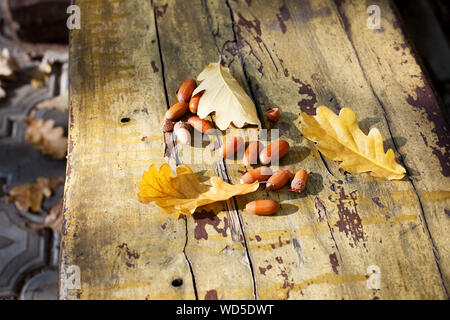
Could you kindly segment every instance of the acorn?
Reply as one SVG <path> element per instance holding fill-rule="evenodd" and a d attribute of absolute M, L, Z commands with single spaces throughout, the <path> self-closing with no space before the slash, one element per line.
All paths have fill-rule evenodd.
<path fill-rule="evenodd" d="M 291 171 L 285 169 L 277 172 L 270 177 L 266 184 L 266 189 L 269 190 L 277 190 L 281 188 L 289 182 L 293 175 Z"/>
<path fill-rule="evenodd" d="M 258 215 L 271 215 L 278 211 L 279 207 L 280 207 L 278 203 L 278 202 L 268 199 L 270 200 L 257 200 L 247 203 L 246 208 L 245 208 L 247 212 Z"/>
<path fill-rule="evenodd" d="M 234 158 L 235 154 L 244 147 L 244 140 L 242 137 L 238 136 L 233 136 L 235 137 L 227 137 L 224 144 L 222 146 L 222 154 L 223 158 Z"/>
<path fill-rule="evenodd" d="M 179 142 L 184 145 L 190 145 L 191 141 L 191 135 L 188 127 L 184 122 L 180 121 L 178 121 L 174 126 L 174 133 Z"/>
<path fill-rule="evenodd" d="M 180 102 L 189 102 L 190 99 L 193 92 L 197 86 L 197 84 L 195 80 L 191 78 L 190 78 L 186 80 L 185 80 L 182 84 L 177 92 L 177 100 Z"/>
<path fill-rule="evenodd" d="M 197 116 L 191 116 L 190 118 L 189 116 L 188 122 L 193 128 L 202 133 L 204 133 L 208 134 L 208 131 L 213 129 L 213 126 L 211 122 L 207 120 L 201 118 Z"/>
<path fill-rule="evenodd" d="M 260 153 L 259 158 L 261 163 L 266 165 L 271 163 L 276 159 L 273 157 L 278 157 L 277 161 L 278 160 L 284 157 L 288 152 L 290 148 L 289 143 L 284 140 L 280 139 L 273 142 L 268 146 Z"/>
<path fill-rule="evenodd" d="M 189 110 L 192 112 L 190 113 L 196 114 L 198 109 L 199 102 L 202 94 L 203 94 L 203 90 L 202 92 L 195 94 L 197 95 L 192 96 L 189 102 Z"/>
<path fill-rule="evenodd" d="M 292 191 L 294 191 L 300 193 L 304 191 L 308 178 L 308 174 L 304 169 L 297 171 L 291 183 L 291 187 Z"/>
<path fill-rule="evenodd" d="M 243 164 L 246 166 L 257 164 L 260 151 L 262 150 L 262 146 L 264 146 L 258 141 L 252 141 L 254 142 L 250 142 L 244 154 L 243 160 Z"/>
<path fill-rule="evenodd" d="M 255 169 L 247 171 L 242 177 L 240 181 L 243 184 L 250 184 L 256 181 L 257 181 L 261 182 L 266 181 L 271 177 L 272 173 L 272 171 L 270 167 L 264 166 L 262 166 Z"/>
<path fill-rule="evenodd" d="M 164 132 L 169 132 L 173 130 L 174 126 L 175 123 L 171 120 L 170 119 L 164 118 L 161 124 L 161 130 Z"/>
<path fill-rule="evenodd" d="M 274 122 L 278 121 L 278 120 L 280 117 L 280 113 L 279 108 L 271 108 L 266 111 L 266 116 L 269 121 Z"/>
<path fill-rule="evenodd" d="M 188 104 L 185 102 L 181 102 L 178 102 L 170 107 L 167 111 L 164 117 L 170 120 L 175 120 L 181 117 L 187 112 L 188 108 Z"/>

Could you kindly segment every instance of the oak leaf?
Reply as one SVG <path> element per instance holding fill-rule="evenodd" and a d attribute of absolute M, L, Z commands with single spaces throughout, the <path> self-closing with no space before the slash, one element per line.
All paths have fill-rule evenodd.
<path fill-rule="evenodd" d="M 226 130 L 232 122 L 236 127 L 241 128 L 246 124 L 252 124 L 261 126 L 254 103 L 245 91 L 233 77 L 228 68 L 222 66 L 220 63 L 210 63 L 199 75 L 197 79 L 202 82 L 194 91 L 192 96 L 204 90 L 204 92 L 199 102 L 197 113 L 199 117 L 203 119 L 211 113 L 215 111 L 215 122 L 220 130 Z"/>
<path fill-rule="evenodd" d="M 231 185 L 220 178 L 216 176 L 211 177 L 207 183 L 201 183 L 196 175 L 187 165 L 179 165 L 176 170 L 177 174 L 174 178 L 171 175 L 170 166 L 167 164 L 163 164 L 158 171 L 155 165 L 151 165 L 150 170 L 144 173 L 139 188 L 138 199 L 144 203 L 154 202 L 165 212 L 171 214 L 177 213 L 187 215 L 193 214 L 197 207 L 228 199 L 234 196 L 253 192 L 258 189 L 259 183 Z"/>
<path fill-rule="evenodd" d="M 41 209 L 43 199 L 51 196 L 53 190 L 57 188 L 65 180 L 62 178 L 55 178 L 51 177 L 47 178 L 41 177 L 37 177 L 36 183 L 30 184 L 26 184 L 13 187 L 9 192 L 9 196 L 6 200 L 7 203 L 14 202 L 17 208 L 24 211 L 28 211 L 31 207 L 31 211 L 36 212 Z"/>
<path fill-rule="evenodd" d="M 55 122 L 52 119 L 45 121 L 41 119 L 28 118 L 26 121 L 27 127 L 26 136 L 26 140 L 35 148 L 39 150 L 44 154 L 48 154 L 55 159 L 62 159 L 65 157 L 67 150 L 67 137 L 64 137 L 64 131 L 62 127 L 54 127 Z"/>
<path fill-rule="evenodd" d="M 396 162 L 394 151 L 390 148 L 385 154 L 383 144 L 383 138 L 377 128 L 372 128 L 367 136 L 358 127 L 356 115 L 351 109 L 347 108 L 341 109 L 339 116 L 327 107 L 322 106 L 316 109 L 316 116 L 311 116 L 305 113 L 301 113 L 302 133 L 308 139 L 314 141 L 320 152 L 330 159 L 341 162 L 340 165 L 343 169 L 351 173 L 358 173 L 367 172 L 376 177 L 386 178 L 390 180 L 403 178 L 406 172 L 404 168 Z"/>

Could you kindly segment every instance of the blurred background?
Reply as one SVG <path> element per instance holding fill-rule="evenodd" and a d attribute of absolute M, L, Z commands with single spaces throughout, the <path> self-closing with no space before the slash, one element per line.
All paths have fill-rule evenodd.
<path fill-rule="evenodd" d="M 62 202 L 66 161 L 68 105 L 68 30 L 65 23 L 69 15 L 65 12 L 71 0 L 0 0 L 0 299 L 57 299 L 58 282 L 59 246 L 62 221 Z M 446 111 L 450 115 L 450 62 L 449 31 L 450 25 L 449 4 L 443 0 L 394 0 L 404 29 L 430 77 Z"/>

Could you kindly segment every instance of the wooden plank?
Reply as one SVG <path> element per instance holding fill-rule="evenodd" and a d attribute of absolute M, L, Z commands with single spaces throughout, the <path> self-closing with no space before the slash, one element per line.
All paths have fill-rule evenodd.
<path fill-rule="evenodd" d="M 71 31 L 70 62 L 70 141 L 64 205 L 65 222 L 62 249 L 60 299 L 194 299 L 195 293 L 189 266 L 184 254 L 186 238 L 186 225 L 184 220 L 171 220 L 154 205 L 143 205 L 137 201 L 137 187 L 143 173 L 151 163 L 163 163 L 164 139 L 158 126 L 166 110 L 166 105 L 160 64 L 153 10 L 149 1 L 81 0 L 75 2 L 81 9 L 81 29 Z M 72 265 L 79 266 L 81 274 L 81 289 L 67 287 L 65 279 Z M 182 286 L 172 286 L 172 280 L 182 279 Z"/>
<path fill-rule="evenodd" d="M 243 207 L 248 200 L 262 197 L 273 198 L 282 202 L 281 214 L 265 218 L 243 215 L 245 231 L 250 241 L 249 250 L 254 267 L 259 298 L 350 298 L 354 299 L 381 298 L 443 298 L 447 296 L 433 252 L 433 248 L 414 188 L 409 181 L 390 182 L 374 179 L 366 175 L 351 176 L 340 173 L 335 163 L 327 162 L 331 175 L 311 144 L 303 139 L 298 129 L 298 116 L 300 111 L 313 112 L 316 105 L 325 104 L 337 110 L 343 106 L 350 106 L 359 116 L 361 126 L 366 130 L 375 123 L 385 137 L 391 138 L 382 107 L 374 94 L 343 27 L 335 4 L 330 1 L 267 2 L 263 3 L 231 1 L 237 45 L 243 55 L 249 81 L 262 109 L 275 106 L 282 110 L 282 117 L 275 126 L 294 147 L 287 158 L 280 163 L 283 167 L 304 168 L 312 173 L 306 197 L 283 193 L 261 193 L 239 198 L 238 204 Z M 373 265 L 381 269 L 381 290 L 368 290 L 365 279 L 370 276 L 368 268 Z M 229 170 L 234 182 L 238 181 L 238 175 Z"/>
<path fill-rule="evenodd" d="M 162 59 L 164 63 L 164 77 L 170 106 L 176 102 L 176 92 L 183 81 L 190 77 L 195 78 L 208 63 L 218 61 L 221 48 L 229 40 L 233 39 L 233 34 L 229 12 L 225 2 L 189 1 L 159 1 L 155 3 L 157 16 L 157 23 Z M 243 236 L 238 217 L 233 210 L 228 210 L 224 203 L 199 210 L 193 217 L 188 218 L 186 253 L 192 267 L 197 292 L 199 299 L 254 299 L 254 285 Z M 201 147 L 177 145 L 178 156 L 181 162 L 190 166 L 194 171 L 199 172 L 206 176 L 218 175 L 216 164 L 221 158 L 214 156 L 210 158 L 206 155 L 209 149 L 205 146 Z M 218 36 L 216 28 L 218 24 L 227 26 Z M 212 17 L 209 11 L 209 5 L 216 9 L 217 17 Z M 205 152 L 205 157 L 199 161 L 195 159 L 201 152 Z M 236 68 L 236 73 L 242 76 L 242 68 Z M 205 145 L 208 140 L 205 136 Z"/>
<path fill-rule="evenodd" d="M 423 208 L 425 225 L 432 238 L 433 249 L 448 291 L 450 287 L 450 221 L 449 217 L 450 197 L 450 132 L 445 114 L 439 104 L 429 82 L 426 78 L 405 36 L 397 17 L 394 13 L 389 1 L 377 2 L 381 15 L 381 30 L 374 30 L 359 27 L 365 23 L 365 6 L 357 1 L 345 1 L 338 8 L 342 22 L 346 21 L 347 34 L 357 52 L 360 64 L 383 110 L 397 149 L 400 153 L 409 173 L 412 177 L 412 183 L 420 199 L 420 203 Z"/>
<path fill-rule="evenodd" d="M 438 129 L 426 119 L 420 110 L 404 116 L 394 107 L 405 97 L 414 105 L 421 91 L 407 82 L 398 69 L 391 70 L 395 60 L 383 52 L 382 45 L 404 36 L 396 29 L 381 33 L 386 37 L 378 50 L 360 39 L 354 41 L 347 27 L 358 28 L 347 21 L 365 21 L 366 13 L 359 4 L 347 2 L 313 1 L 288 2 L 276 1 L 192 1 L 158 1 L 153 8 L 148 1 L 77 1 L 82 8 L 82 30 L 72 32 L 71 65 L 70 149 L 65 195 L 65 231 L 62 256 L 61 299 L 89 298 L 247 298 L 306 299 L 310 298 L 363 299 L 448 298 L 444 284 L 448 269 L 446 244 L 448 225 L 439 213 L 448 203 L 448 179 L 441 177 L 437 185 L 430 178 L 441 169 L 434 158 L 430 169 L 424 166 L 419 136 L 407 124 L 411 119 L 419 123 L 430 146 L 445 154 L 445 149 L 434 131 Z M 261 192 L 237 199 L 238 214 L 222 203 L 209 207 L 194 218 L 172 220 L 153 205 L 142 205 L 136 200 L 137 184 L 149 164 L 163 162 L 164 138 L 159 129 L 159 123 L 179 84 L 188 76 L 195 76 L 208 63 L 216 60 L 219 53 L 225 55 L 233 73 L 255 99 L 261 112 L 274 105 L 282 109 L 282 117 L 276 125 L 265 123 L 265 127 L 277 129 L 293 145 L 289 156 L 281 162 L 282 167 L 304 168 L 311 172 L 306 194 Z M 321 103 L 337 110 L 344 105 L 356 110 L 364 130 L 375 124 L 408 165 L 420 172 L 413 185 L 409 181 L 387 182 L 364 175 L 353 176 L 340 172 L 336 164 L 322 159 L 312 145 L 300 136 L 298 117 L 300 110 L 310 112 Z M 282 210 L 274 217 L 251 216 L 242 210 L 246 202 L 256 198 L 273 198 L 282 202 Z M 78 290 L 64 289 L 65 270 L 72 265 L 80 266 L 82 288 Z M 371 274 L 370 266 L 378 266 L 381 272 L 381 290 L 369 290 L 366 283 Z M 215 174 L 216 159 L 205 159 L 204 163 L 190 165 L 206 177 Z M 240 177 L 238 162 L 226 161 L 226 172 L 235 184 Z M 177 146 L 174 155 L 183 162 L 200 149 Z M 383 93 L 382 76 L 400 84 L 390 95 Z M 386 2 L 379 2 L 388 12 L 388 20 L 394 17 Z M 377 55 L 381 61 L 381 73 L 374 64 Z M 177 287 L 170 285 L 176 278 L 184 283 Z M 374 35 L 365 30 L 363 39 L 371 39 Z M 406 142 L 399 138 L 404 131 L 408 133 Z M 131 120 L 121 124 L 123 117 Z"/>

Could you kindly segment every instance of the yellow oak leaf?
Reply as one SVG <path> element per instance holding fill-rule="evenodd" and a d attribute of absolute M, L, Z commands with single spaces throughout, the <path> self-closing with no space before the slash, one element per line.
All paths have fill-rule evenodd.
<path fill-rule="evenodd" d="M 377 128 L 372 128 L 367 136 L 358 127 L 356 115 L 351 109 L 347 108 L 341 109 L 339 116 L 324 105 L 316 109 L 316 116 L 311 116 L 305 113 L 301 113 L 302 134 L 308 139 L 315 142 L 318 149 L 325 156 L 333 160 L 342 162 L 339 164 L 343 169 L 351 173 L 356 173 L 369 172 L 372 176 L 386 178 L 390 180 L 403 178 L 406 172 L 404 168 L 396 162 L 394 151 L 390 148 L 385 154 L 383 144 L 383 138 Z"/>
<path fill-rule="evenodd" d="M 254 103 L 245 91 L 233 77 L 228 68 L 222 66 L 220 63 L 210 63 L 198 76 L 197 79 L 202 82 L 193 92 L 193 96 L 201 91 L 205 91 L 199 101 L 197 115 L 203 119 L 211 113 L 215 111 L 215 123 L 220 130 L 226 130 L 232 122 L 236 127 L 241 128 L 246 124 L 252 124 L 261 126 Z"/>
<path fill-rule="evenodd" d="M 187 215 L 193 214 L 197 207 L 228 199 L 234 196 L 253 192 L 258 189 L 259 183 L 231 185 L 220 178 L 216 176 L 211 177 L 207 183 L 201 183 L 196 175 L 187 165 L 179 165 L 176 170 L 177 174 L 175 177 L 171 176 L 170 166 L 167 164 L 163 164 L 158 171 L 155 165 L 151 165 L 148 171 L 144 173 L 139 187 L 138 200 L 144 203 L 154 202 L 165 212 L 170 214 L 177 213 Z"/>

